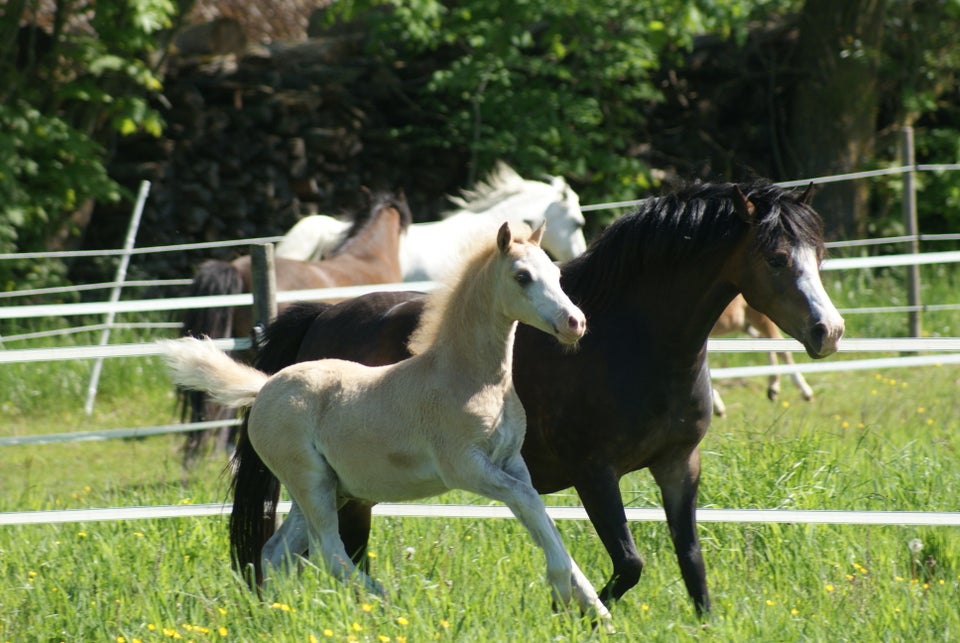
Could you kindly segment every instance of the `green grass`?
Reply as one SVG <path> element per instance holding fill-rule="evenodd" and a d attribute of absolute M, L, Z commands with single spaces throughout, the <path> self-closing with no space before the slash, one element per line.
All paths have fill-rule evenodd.
<path fill-rule="evenodd" d="M 612 610 L 617 633 L 609 637 L 572 618 L 551 613 L 542 557 L 514 520 L 375 518 L 372 544 L 374 574 L 392 592 L 384 603 L 337 584 L 323 571 L 307 565 L 299 575 L 278 579 L 259 600 L 230 569 L 225 519 L 211 517 L 0 527 L 0 641 L 388 641 L 586 641 L 594 639 L 672 641 L 952 641 L 960 638 L 960 532 L 954 527 L 784 525 L 700 523 L 700 531 L 715 611 L 703 624 L 697 619 L 682 584 L 665 524 L 636 521 L 631 528 L 647 563 L 641 582 Z M 805 404 L 787 380 L 779 402 L 767 402 L 763 378 L 720 382 L 729 417 L 715 421 L 704 442 L 700 507 L 865 510 L 955 511 L 960 493 L 960 423 L 959 368 L 929 368 L 810 375 L 817 399 Z M 217 502 L 227 497 L 222 460 L 213 455 L 194 471 L 181 471 L 177 435 L 144 439 L 12 447 L 0 449 L 0 511 Z M 0 372 L 3 436 L 160 424 L 175 420 L 174 402 L 166 376 L 155 359 L 108 359 L 93 417 L 81 413 L 89 364 L 61 362 L 3 367 Z M 561 522 L 564 540 L 588 577 L 599 587 L 610 572 L 609 560 L 589 522 Z M 896 286 L 889 279 L 829 286 L 839 306 L 889 303 Z M 904 316 L 850 316 L 847 334 L 858 337 L 905 334 Z M 647 471 L 627 475 L 621 483 L 625 501 L 631 507 L 659 507 L 659 494 Z M 928 301 L 950 301 L 955 281 L 950 274 L 924 280 Z M 927 334 L 958 335 L 955 312 L 924 317 Z M 757 356 L 717 356 L 714 365 L 761 361 Z M 548 495 L 548 504 L 576 504 L 575 493 Z M 448 494 L 441 502 L 487 502 L 466 494 Z M 924 545 L 916 554 L 908 546 L 915 538 Z"/>

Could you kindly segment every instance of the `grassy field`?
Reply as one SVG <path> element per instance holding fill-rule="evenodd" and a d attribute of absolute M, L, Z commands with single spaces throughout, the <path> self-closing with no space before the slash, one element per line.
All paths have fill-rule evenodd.
<path fill-rule="evenodd" d="M 476 641 L 697 640 L 720 641 L 960 641 L 960 532 L 954 527 L 780 525 L 707 523 L 699 525 L 715 611 L 701 624 L 686 596 L 664 524 L 638 521 L 631 526 L 648 565 L 639 584 L 612 611 L 617 634 L 597 633 L 578 619 L 551 613 L 542 556 L 514 520 L 375 518 L 371 557 L 374 573 L 392 592 L 383 602 L 339 585 L 315 567 L 275 583 L 258 599 L 230 569 L 225 520 L 213 517 L 0 527 L 0 641 Z M 700 507 L 865 510 L 957 511 L 960 494 L 960 368 L 936 367 L 811 375 L 817 399 L 805 404 L 787 380 L 778 403 L 767 402 L 763 378 L 720 383 L 729 417 L 715 421 L 704 443 Z M 227 497 L 222 458 L 212 456 L 192 472 L 181 471 L 176 435 L 142 439 L 0 448 L 0 511 L 218 502 Z M 59 362 L 4 366 L 0 373 L 2 435 L 21 435 L 160 424 L 175 421 L 174 402 L 165 374 L 154 359 L 109 359 L 93 417 L 81 413 L 89 364 Z M 581 567 L 599 587 L 610 572 L 609 560 L 589 523 L 572 521 L 559 524 L 565 540 Z M 893 279 L 827 283 L 839 307 L 896 303 L 900 291 Z M 901 316 L 850 316 L 847 335 L 857 337 L 905 334 Z M 622 480 L 625 503 L 631 507 L 659 507 L 659 495 L 647 472 L 636 472 Z M 924 274 L 927 301 L 951 301 L 957 291 L 952 272 Z M 923 319 L 929 335 L 960 336 L 957 313 L 939 313 Z M 757 355 L 714 357 L 714 366 L 761 361 Z M 548 495 L 547 504 L 577 504 L 574 493 Z M 487 502 L 464 494 L 449 494 L 440 501 Z"/>

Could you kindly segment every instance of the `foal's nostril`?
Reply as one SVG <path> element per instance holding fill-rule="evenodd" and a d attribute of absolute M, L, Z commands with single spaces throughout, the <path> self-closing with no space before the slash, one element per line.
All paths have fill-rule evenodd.
<path fill-rule="evenodd" d="M 570 315 L 568 318 L 568 325 L 570 329 L 576 330 L 580 330 L 584 325 L 585 327 L 585 322 L 582 318 L 575 315 Z"/>

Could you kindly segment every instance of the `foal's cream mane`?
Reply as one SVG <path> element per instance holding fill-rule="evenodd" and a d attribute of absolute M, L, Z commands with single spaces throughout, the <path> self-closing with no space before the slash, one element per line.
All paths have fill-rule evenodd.
<path fill-rule="evenodd" d="M 458 301 L 474 296 L 473 287 L 477 285 L 479 275 L 492 263 L 499 253 L 496 229 L 491 227 L 488 233 L 475 236 L 469 245 L 462 249 L 464 258 L 458 267 L 449 271 L 441 283 L 428 297 L 418 326 L 408 341 L 408 348 L 413 355 L 422 354 L 435 343 L 442 327 L 448 322 L 460 327 L 467 324 L 466 320 L 454 320 L 458 316 L 464 316 L 469 314 L 466 306 L 458 305 Z M 510 225 L 512 243 L 527 243 L 532 233 L 531 229 L 526 225 L 514 223 Z"/>

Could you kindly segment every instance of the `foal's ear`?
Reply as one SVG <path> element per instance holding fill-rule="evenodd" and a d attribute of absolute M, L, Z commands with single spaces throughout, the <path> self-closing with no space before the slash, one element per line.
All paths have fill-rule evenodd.
<path fill-rule="evenodd" d="M 800 196 L 800 202 L 805 205 L 810 205 L 814 194 L 814 183 L 811 181 Z"/>
<path fill-rule="evenodd" d="M 544 219 L 537 228 L 537 229 L 532 232 L 529 241 L 533 244 L 539 246 L 541 243 L 542 238 L 545 230 L 546 222 Z"/>
<path fill-rule="evenodd" d="M 739 185 L 735 184 L 733 197 L 734 206 L 737 213 L 743 220 L 748 222 L 752 220 L 755 212 L 755 207 L 753 203 L 749 201 L 742 191 Z"/>
<path fill-rule="evenodd" d="M 497 246 L 501 253 L 506 253 L 508 250 L 512 241 L 512 234 L 508 222 L 504 222 L 498 230 L 497 241 Z"/>

